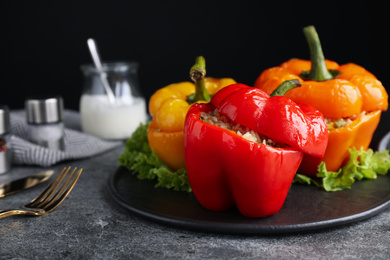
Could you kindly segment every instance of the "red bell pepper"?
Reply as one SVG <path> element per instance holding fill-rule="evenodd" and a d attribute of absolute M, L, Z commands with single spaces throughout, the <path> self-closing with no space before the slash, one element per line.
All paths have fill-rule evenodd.
<path fill-rule="evenodd" d="M 216 93 L 209 103 L 196 104 L 190 107 L 186 117 L 184 133 L 185 137 L 185 155 L 187 172 L 190 184 L 194 194 L 201 205 L 210 210 L 219 211 L 228 209 L 235 205 L 244 216 L 251 217 L 261 217 L 275 214 L 282 207 L 295 174 L 305 153 L 320 157 L 324 154 L 327 143 L 327 129 L 323 116 L 319 111 L 308 105 L 299 105 L 283 96 L 270 96 L 261 90 L 241 84 L 234 84 L 223 89 Z M 210 113 L 216 110 L 223 116 L 232 122 L 248 127 L 267 139 L 271 139 L 278 145 L 272 146 L 246 140 L 235 132 L 204 121 L 200 112 Z"/>

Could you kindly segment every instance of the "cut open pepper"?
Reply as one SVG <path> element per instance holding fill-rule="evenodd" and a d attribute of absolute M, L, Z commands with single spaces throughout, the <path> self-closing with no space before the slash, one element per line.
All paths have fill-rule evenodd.
<path fill-rule="evenodd" d="M 192 105 L 187 114 L 184 131 L 185 141 L 185 153 L 187 173 L 192 190 L 201 205 L 210 210 L 219 211 L 228 209 L 235 205 L 244 216 L 251 217 L 261 217 L 274 214 L 280 210 L 285 200 L 295 174 L 305 153 L 315 156 L 322 157 L 325 151 L 328 136 L 325 122 L 321 112 L 308 105 L 298 105 L 289 99 L 283 96 L 284 91 L 278 95 L 278 90 L 274 92 L 272 98 L 262 90 L 240 84 L 235 84 L 222 89 L 212 98 L 210 103 L 204 103 Z M 281 83 L 281 88 L 288 86 L 287 90 L 298 85 L 296 81 Z M 252 141 L 253 136 L 257 137 Z"/>
<path fill-rule="evenodd" d="M 254 86 L 270 93 L 282 82 L 286 80 L 297 79 L 302 82 L 302 87 L 288 92 L 285 96 L 301 104 L 309 104 L 320 110 L 326 119 L 329 131 L 329 143 L 323 160 L 328 171 L 337 171 L 349 158 L 349 149 L 354 147 L 358 149 L 362 148 L 366 150 L 369 146 L 374 132 L 378 125 L 382 111 L 388 110 L 388 95 L 382 84 L 374 75 L 358 65 L 351 63 L 340 65 L 333 61 L 327 60 L 324 57 L 318 35 L 313 26 L 304 27 L 304 33 L 310 46 L 311 60 L 292 59 L 278 66 L 263 71 L 257 79 Z M 306 154 L 298 171 L 311 177 L 315 177 L 318 172 L 318 166 L 321 161 Z"/>
<path fill-rule="evenodd" d="M 214 95 L 220 89 L 228 85 L 236 83 L 232 78 L 223 78 L 219 79 L 210 77 L 205 77 L 206 72 L 205 65 L 205 59 L 200 55 L 196 60 L 195 64 L 190 71 L 190 76 L 194 82 L 183 82 L 171 84 L 156 91 L 151 97 L 149 103 L 149 112 L 153 118 L 151 123 L 148 128 L 148 140 L 150 146 L 168 167 L 174 170 L 185 168 L 184 147 L 184 135 L 183 137 L 184 122 L 188 109 L 192 103 L 204 101 L 207 102 L 210 100 L 210 96 Z"/>

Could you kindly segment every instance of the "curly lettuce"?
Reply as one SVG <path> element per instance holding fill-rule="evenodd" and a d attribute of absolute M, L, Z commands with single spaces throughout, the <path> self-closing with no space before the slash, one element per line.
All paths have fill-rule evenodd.
<path fill-rule="evenodd" d="M 155 187 L 159 187 L 171 189 L 178 191 L 182 191 L 191 192 L 186 170 L 184 168 L 176 171 L 170 170 L 163 162 L 154 151 L 152 151 L 149 145 L 147 135 L 147 129 L 150 123 L 140 124 L 133 134 L 126 142 L 125 149 L 118 159 L 120 165 L 126 167 L 132 174 L 136 175 L 138 179 L 155 180 L 156 182 Z"/>
<path fill-rule="evenodd" d="M 134 133 L 126 142 L 125 149 L 122 155 L 118 158 L 120 165 L 126 167 L 129 171 L 140 179 L 153 180 L 157 181 L 155 187 L 159 187 L 188 192 L 192 192 L 188 179 L 186 169 L 180 169 L 176 171 L 171 171 L 150 147 L 147 138 L 147 129 L 150 123 L 144 124 L 140 124 Z M 358 150 L 353 148 L 349 150 L 350 158 L 346 165 L 341 168 L 336 172 L 327 170 L 324 161 L 318 167 L 318 171 L 317 178 L 313 178 L 297 173 L 293 182 L 311 185 L 315 185 L 327 191 L 337 191 L 347 189 L 351 189 L 354 182 L 364 179 L 376 179 L 378 174 L 383 175 L 387 174 L 390 168 L 390 156 L 388 150 L 374 152 L 371 148 L 366 151 L 362 149 Z"/>
<path fill-rule="evenodd" d="M 376 179 L 378 175 L 386 175 L 390 167 L 390 159 L 389 150 L 374 152 L 371 148 L 366 151 L 362 149 L 358 150 L 354 148 L 349 149 L 350 158 L 346 165 L 341 168 L 336 172 L 332 171 L 327 171 L 325 163 L 321 162 L 318 168 L 317 178 L 311 178 L 301 174 L 297 173 L 294 179 L 295 182 L 306 184 L 313 184 L 327 191 L 337 191 L 347 189 L 351 189 L 352 185 L 356 180 L 369 179 Z"/>

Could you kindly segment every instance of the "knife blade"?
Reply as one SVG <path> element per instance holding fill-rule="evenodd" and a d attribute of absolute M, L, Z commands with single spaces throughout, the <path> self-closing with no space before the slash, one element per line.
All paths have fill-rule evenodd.
<path fill-rule="evenodd" d="M 22 178 L 9 182 L 1 184 L 0 185 L 0 198 L 4 197 L 22 190 L 30 188 L 47 180 L 53 175 L 54 171 L 52 170 L 48 170 L 46 171 L 40 172 L 34 175 L 29 176 Z"/>

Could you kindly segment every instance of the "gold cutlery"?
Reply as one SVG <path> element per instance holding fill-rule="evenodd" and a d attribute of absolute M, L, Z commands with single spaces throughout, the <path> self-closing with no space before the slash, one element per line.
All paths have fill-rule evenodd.
<path fill-rule="evenodd" d="M 4 197 L 11 194 L 30 188 L 47 180 L 54 174 L 54 170 L 48 170 L 23 178 L 19 179 L 9 182 L 1 184 L 0 185 L 0 198 Z"/>
<path fill-rule="evenodd" d="M 83 169 L 79 169 L 76 174 L 77 166 L 71 172 L 71 167 L 65 167 L 45 190 L 37 197 L 27 204 L 17 209 L 13 209 L 5 210 L 0 211 L 0 218 L 2 218 L 14 215 L 30 215 L 37 216 L 46 214 L 50 212 L 60 205 L 68 195 L 73 188 L 79 178 L 81 173 Z M 72 172 L 69 174 L 67 173 Z"/>

